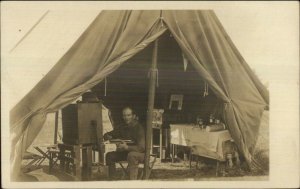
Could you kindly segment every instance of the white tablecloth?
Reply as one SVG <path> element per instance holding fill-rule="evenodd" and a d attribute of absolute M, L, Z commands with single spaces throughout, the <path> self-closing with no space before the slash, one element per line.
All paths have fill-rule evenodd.
<path fill-rule="evenodd" d="M 230 133 L 226 130 L 219 131 L 213 132 L 206 132 L 205 130 L 195 126 L 186 124 L 172 124 L 170 125 L 171 135 L 171 144 L 179 145 L 184 146 L 188 146 L 192 148 L 192 153 L 195 154 L 202 156 L 210 157 L 211 158 L 223 160 L 224 159 L 223 154 L 222 144 L 223 142 L 228 140 L 232 140 Z"/>

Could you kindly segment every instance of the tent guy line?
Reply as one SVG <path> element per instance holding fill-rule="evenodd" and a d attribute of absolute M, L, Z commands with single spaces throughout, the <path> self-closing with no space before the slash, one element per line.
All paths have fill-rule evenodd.
<path fill-rule="evenodd" d="M 32 32 L 36 27 L 46 16 L 49 12 L 49 10 L 47 10 L 41 17 L 31 28 L 17 43 L 16 44 L 9 52 L 9 53 L 13 52 L 14 49 L 17 48 L 18 45 Z"/>

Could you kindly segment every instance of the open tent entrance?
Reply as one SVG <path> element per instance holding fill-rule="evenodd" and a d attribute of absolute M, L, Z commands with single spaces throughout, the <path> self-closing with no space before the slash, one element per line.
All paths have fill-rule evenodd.
<path fill-rule="evenodd" d="M 171 117 L 168 123 L 175 121 L 178 123 L 195 123 L 197 115 L 206 119 L 211 113 L 215 113 L 215 108 L 220 100 L 208 89 L 208 95 L 204 95 L 205 91 L 205 83 L 191 64 L 185 61 L 181 50 L 177 43 L 168 30 L 158 40 L 157 58 L 158 78 L 156 85 L 155 100 L 154 109 L 164 109 L 164 115 L 180 113 L 175 120 Z M 115 126 L 122 123 L 122 108 L 129 106 L 134 109 L 141 123 L 145 126 L 146 124 L 148 99 L 149 85 L 149 72 L 151 65 L 154 42 L 146 48 L 127 61 L 118 69 L 107 77 L 107 78 L 92 89 L 103 102 L 106 107 L 110 109 Z M 183 95 L 183 102 L 181 110 L 169 109 L 170 101 L 170 96 L 173 95 Z"/>

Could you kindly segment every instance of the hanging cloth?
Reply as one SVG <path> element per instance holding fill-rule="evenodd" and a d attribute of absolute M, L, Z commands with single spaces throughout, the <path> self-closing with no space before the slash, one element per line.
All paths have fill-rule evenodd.
<path fill-rule="evenodd" d="M 208 90 L 208 86 L 207 82 L 204 82 L 204 90 L 203 97 L 205 97 L 209 95 Z"/>
<path fill-rule="evenodd" d="M 188 60 L 182 52 L 183 61 L 184 69 L 185 73 L 187 69 Z"/>

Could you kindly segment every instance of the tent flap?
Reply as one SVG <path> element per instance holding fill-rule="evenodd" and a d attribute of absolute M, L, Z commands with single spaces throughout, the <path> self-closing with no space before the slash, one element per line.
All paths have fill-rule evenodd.
<path fill-rule="evenodd" d="M 254 74 L 247 69 L 236 50 L 233 46 L 232 42 L 228 40 L 228 36 L 220 25 L 213 11 L 208 10 L 206 11 L 164 11 L 163 16 L 171 32 L 182 49 L 200 75 L 210 86 L 217 96 L 230 106 L 225 111 L 225 119 L 233 138 L 236 142 L 240 150 L 244 155 L 250 164 L 252 161 L 252 155 L 253 149 L 256 143 L 261 116 L 267 101 L 261 93 L 262 89 L 261 85 L 257 82 L 258 80 Z M 265 97 L 268 95 L 264 93 Z"/>
<path fill-rule="evenodd" d="M 35 123 L 43 126 L 43 120 L 38 117 L 44 113 L 53 112 L 61 108 L 75 100 L 83 93 L 98 83 L 119 66 L 128 59 L 146 47 L 167 29 L 160 24 L 160 11 L 102 11 L 69 50 L 49 72 L 10 112 L 12 144 L 13 147 L 17 144 L 26 143 L 25 148 L 16 147 L 20 150 L 11 153 L 11 159 L 22 157 L 24 150 L 31 145 L 27 143 L 28 137 L 26 132 L 19 132 L 25 129 L 36 128 Z M 20 164 L 13 163 L 11 173 L 14 178 L 19 171 Z M 38 120 L 27 124 L 27 120 L 34 120 Z M 37 136 L 30 134 L 31 139 Z M 17 162 L 22 159 L 18 158 L 18 161 L 12 161 Z"/>

